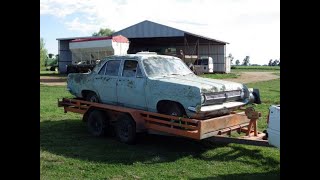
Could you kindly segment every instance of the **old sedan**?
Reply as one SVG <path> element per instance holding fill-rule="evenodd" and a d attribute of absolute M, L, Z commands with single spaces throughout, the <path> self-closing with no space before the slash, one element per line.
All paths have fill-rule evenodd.
<path fill-rule="evenodd" d="M 95 67 L 92 72 L 86 73 L 73 73 L 68 75 L 67 84 L 68 90 L 74 95 L 79 98 L 83 98 L 89 101 L 110 104 L 166 114 L 200 119 L 222 115 L 230 113 L 230 111 L 247 104 L 260 101 L 258 91 L 251 91 L 243 84 L 214 79 L 203 78 L 196 75 L 190 70 L 182 60 L 176 57 L 161 55 L 150 53 L 139 53 L 135 54 L 130 54 L 122 56 L 108 56 Z"/>

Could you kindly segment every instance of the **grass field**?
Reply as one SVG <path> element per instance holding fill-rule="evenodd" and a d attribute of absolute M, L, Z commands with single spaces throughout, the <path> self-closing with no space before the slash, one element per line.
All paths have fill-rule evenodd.
<path fill-rule="evenodd" d="M 280 67 L 278 66 L 232 66 L 236 68 L 237 69 L 231 69 L 231 73 L 235 73 L 248 72 L 255 72 L 253 71 L 258 72 L 280 72 Z"/>
<path fill-rule="evenodd" d="M 40 71 L 40 76 L 44 76 L 57 77 L 65 78 L 68 76 L 65 74 L 59 74 L 58 72 L 52 71 Z"/>
<path fill-rule="evenodd" d="M 250 69 L 248 70 L 252 69 L 265 70 L 280 70 L 280 66 L 232 66 L 232 68 L 239 69 Z"/>
<path fill-rule="evenodd" d="M 216 144 L 205 142 L 199 142 L 187 139 L 181 138 L 150 135 L 140 135 L 136 145 L 128 145 L 120 143 L 110 137 L 100 138 L 91 137 L 86 129 L 86 125 L 82 123 L 80 115 L 70 113 L 64 114 L 63 109 L 57 107 L 57 98 L 68 97 L 72 97 L 66 90 L 66 86 L 46 86 L 40 85 L 40 96 L 41 100 L 40 115 L 40 175 L 41 179 L 152 179 L 195 179 L 199 180 L 212 179 L 279 179 L 280 169 L 280 151 L 275 148 L 250 146 L 246 145 L 230 144 Z M 248 87 L 255 87 L 260 89 L 263 104 L 256 106 L 256 109 L 262 112 L 263 116 L 259 122 L 259 127 L 261 130 L 266 128 L 265 122 L 269 105 L 274 104 L 280 104 L 280 79 L 270 81 L 248 84 Z"/>

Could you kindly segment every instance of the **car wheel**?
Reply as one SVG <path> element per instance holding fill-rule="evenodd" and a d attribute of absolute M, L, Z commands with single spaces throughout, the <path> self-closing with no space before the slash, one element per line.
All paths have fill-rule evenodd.
<path fill-rule="evenodd" d="M 86 101 L 99 103 L 100 101 L 98 97 L 94 92 L 89 92 L 91 93 L 88 93 L 86 97 Z"/>
<path fill-rule="evenodd" d="M 119 141 L 128 144 L 133 144 L 135 143 L 136 135 L 136 127 L 135 123 L 133 119 L 127 115 L 123 115 L 119 117 L 115 127 L 116 133 L 116 135 Z"/>
<path fill-rule="evenodd" d="M 107 126 L 106 120 L 106 116 L 102 111 L 96 110 L 94 110 L 89 114 L 87 124 L 88 130 L 90 133 L 91 134 L 96 137 L 105 135 L 105 133 Z"/>
<path fill-rule="evenodd" d="M 169 102 L 171 103 L 167 103 L 163 105 L 162 109 L 162 113 L 167 115 L 178 116 L 180 117 L 184 115 L 184 111 L 181 108 L 177 103 Z"/>

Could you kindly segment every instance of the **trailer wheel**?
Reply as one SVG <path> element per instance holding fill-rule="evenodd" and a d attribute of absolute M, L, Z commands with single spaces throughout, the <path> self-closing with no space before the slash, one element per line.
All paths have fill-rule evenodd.
<path fill-rule="evenodd" d="M 89 114 L 87 124 L 89 132 L 94 136 L 101 136 L 105 135 L 107 127 L 106 116 L 102 111 L 96 110 L 94 110 Z"/>
<path fill-rule="evenodd" d="M 97 95 L 93 92 L 89 92 L 86 96 L 86 101 L 99 103 L 100 101 Z"/>
<path fill-rule="evenodd" d="M 136 127 L 135 123 L 133 119 L 127 115 L 121 115 L 116 123 L 115 129 L 116 131 L 116 135 L 120 142 L 122 142 L 128 144 L 134 144 L 136 137 Z"/>

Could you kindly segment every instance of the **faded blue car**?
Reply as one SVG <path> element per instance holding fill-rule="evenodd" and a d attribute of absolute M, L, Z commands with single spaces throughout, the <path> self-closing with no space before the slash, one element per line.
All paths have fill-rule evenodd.
<path fill-rule="evenodd" d="M 182 60 L 176 57 L 162 55 L 137 53 L 138 54 L 130 54 L 122 56 L 109 56 L 102 60 L 90 73 L 74 73 L 68 75 L 67 82 L 67 89 L 76 97 L 85 99 L 89 101 L 110 104 L 166 114 L 178 116 L 184 116 L 201 119 L 211 117 L 227 114 L 232 110 L 252 102 L 259 100 L 258 93 L 253 93 L 243 84 L 213 79 L 203 78 L 195 75 L 186 65 Z"/>

